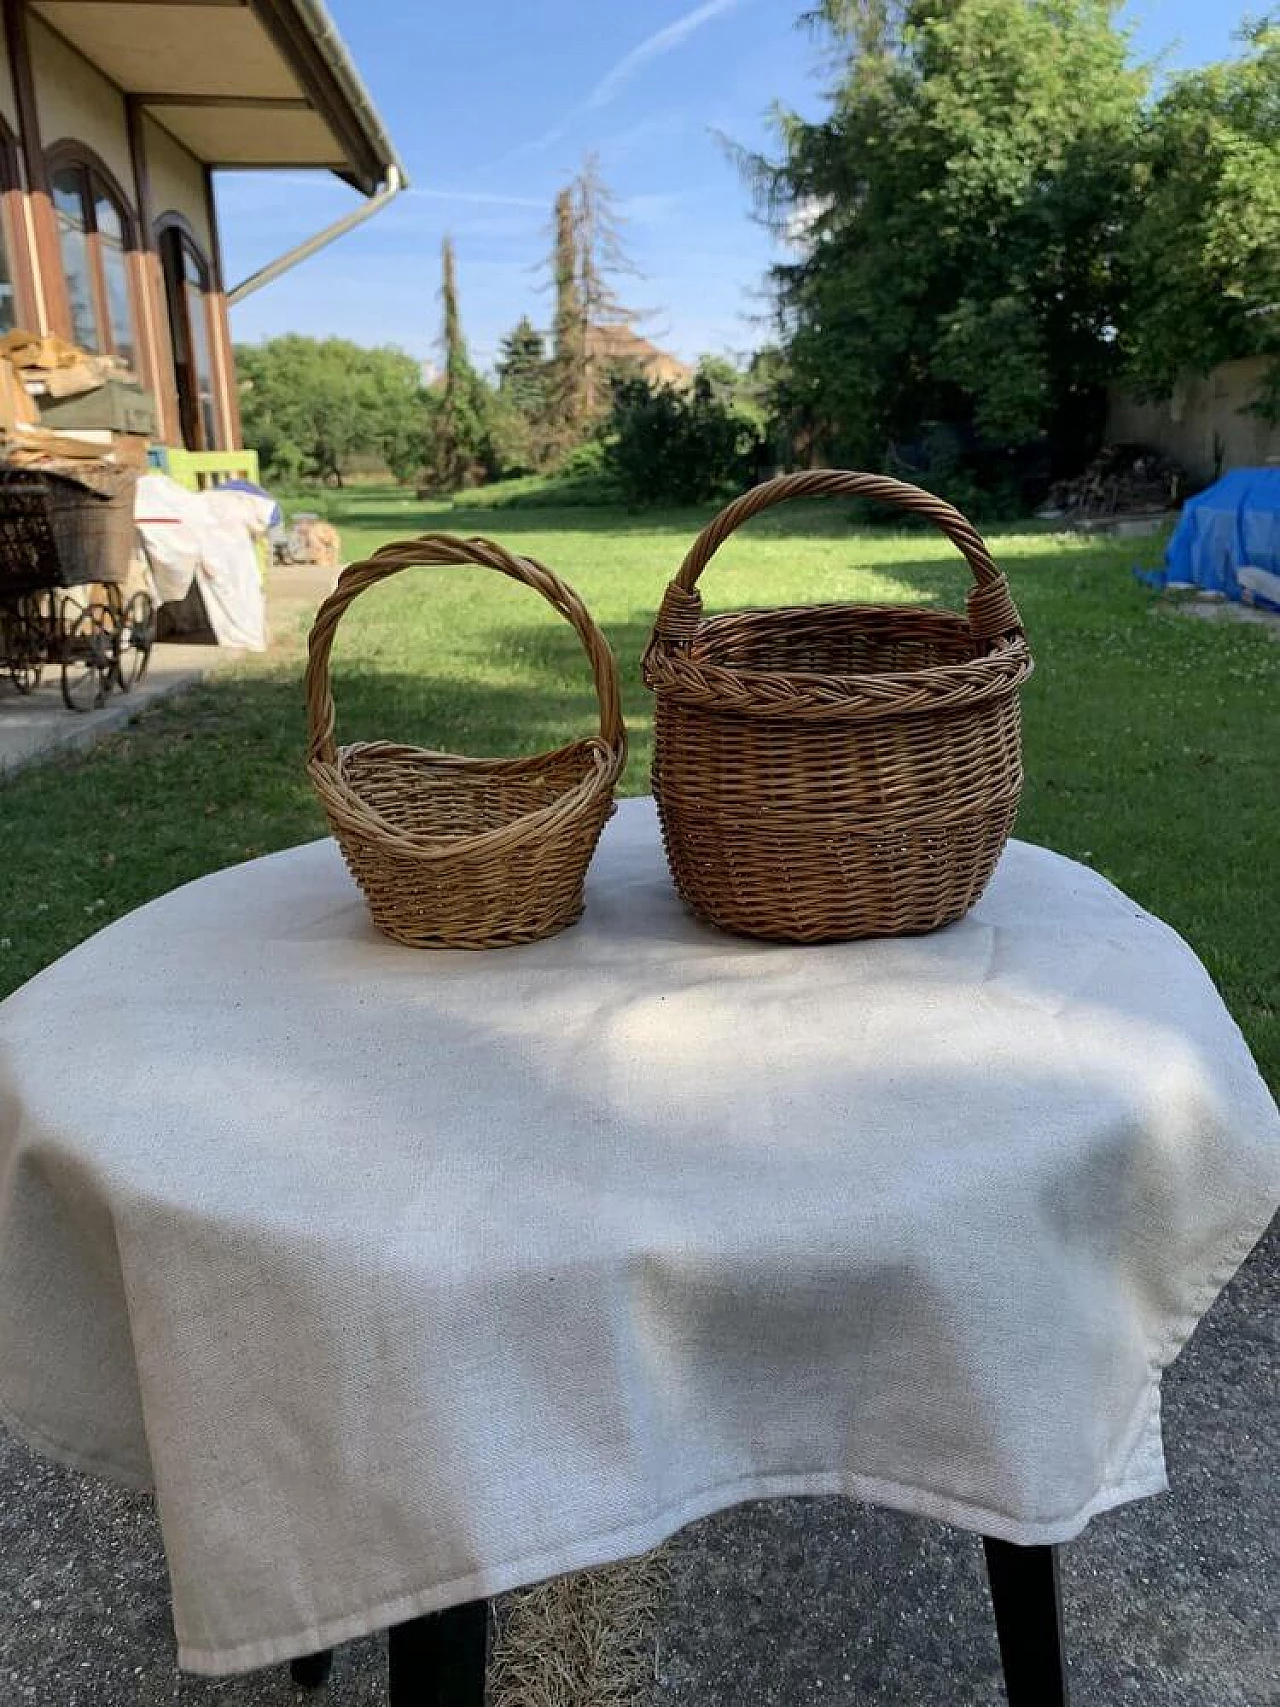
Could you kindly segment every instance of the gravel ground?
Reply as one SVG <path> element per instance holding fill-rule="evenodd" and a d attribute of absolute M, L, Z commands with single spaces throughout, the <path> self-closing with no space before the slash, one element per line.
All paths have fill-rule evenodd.
<path fill-rule="evenodd" d="M 1063 1554 L 1067 1629 L 1076 1707 L 1280 1707 L 1280 1329 L 1276 1312 L 1279 1223 L 1212 1311 L 1166 1381 L 1165 1424 L 1173 1493 L 1097 1519 Z M 832 1499 L 750 1505 L 691 1526 L 672 1547 L 673 1582 L 660 1614 L 654 1680 L 644 1707 L 995 1707 L 1003 1701 L 978 1539 L 937 1525 Z M 295 1692 L 283 1668 L 221 1683 L 179 1676 L 175 1670 L 162 1547 L 150 1504 L 42 1462 L 0 1433 L 0 1707 L 158 1707 L 162 1703 L 254 1707 L 313 1699 L 327 1707 L 370 1707 L 385 1700 L 383 1647 L 376 1639 L 341 1649 L 332 1683 L 317 1697 Z"/>

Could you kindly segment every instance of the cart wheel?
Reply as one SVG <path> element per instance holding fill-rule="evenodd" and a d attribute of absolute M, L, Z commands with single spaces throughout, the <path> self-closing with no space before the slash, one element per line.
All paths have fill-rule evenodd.
<path fill-rule="evenodd" d="M 61 689 L 64 702 L 68 709 L 84 712 L 100 707 L 109 691 L 115 672 L 119 631 L 114 615 L 105 605 L 97 604 L 84 607 L 69 597 L 63 602 L 60 615 L 61 639 Z"/>
<path fill-rule="evenodd" d="M 34 692 L 40 685 L 47 653 L 50 618 L 50 602 L 45 595 L 34 595 L 22 599 L 8 614 L 4 640 L 5 662 L 11 681 L 18 692 L 25 695 Z"/>
<path fill-rule="evenodd" d="M 146 675 L 155 636 L 155 615 L 153 603 L 148 594 L 140 591 L 132 595 L 124 609 L 116 667 L 116 680 L 122 692 L 127 692 Z"/>
<path fill-rule="evenodd" d="M 11 653 L 8 659 L 8 669 L 11 681 L 20 694 L 29 695 L 39 687 L 43 672 L 42 663 L 18 657 Z"/>
<path fill-rule="evenodd" d="M 42 677 L 45 651 L 42 633 L 34 619 L 24 610 L 12 617 L 6 633 L 5 661 L 11 681 L 18 692 L 25 695 L 30 694 L 38 688 Z"/>

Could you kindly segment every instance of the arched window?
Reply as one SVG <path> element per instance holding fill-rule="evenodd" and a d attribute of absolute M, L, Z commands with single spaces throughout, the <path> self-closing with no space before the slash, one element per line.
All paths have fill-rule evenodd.
<path fill-rule="evenodd" d="M 166 213 L 157 222 L 158 246 L 164 275 L 183 440 L 190 451 L 220 449 L 212 352 L 209 297 L 212 289 L 212 271 L 188 222 L 178 213 Z"/>
<path fill-rule="evenodd" d="M 3 204 L 3 212 L 0 216 L 0 336 L 14 329 L 19 321 L 13 234 L 9 227 L 9 215 L 14 198 L 11 192 L 17 191 L 19 186 L 14 138 L 0 119 L 0 200 Z"/>
<path fill-rule="evenodd" d="M 48 151 L 47 163 L 71 316 L 71 333 L 75 342 L 99 354 L 114 354 L 133 368 L 137 349 L 133 303 L 126 253 L 136 246 L 136 225 L 124 193 L 104 163 L 82 145 L 63 141 Z"/>

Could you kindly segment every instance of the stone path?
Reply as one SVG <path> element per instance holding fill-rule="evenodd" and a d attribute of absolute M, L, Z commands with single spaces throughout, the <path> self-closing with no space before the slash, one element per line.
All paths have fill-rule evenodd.
<path fill-rule="evenodd" d="M 115 690 L 107 695 L 101 708 L 85 712 L 70 712 L 62 701 L 57 668 L 46 670 L 42 685 L 31 695 L 20 695 L 5 675 L 0 675 L 0 777 L 61 752 L 77 750 L 95 743 L 107 734 L 126 725 L 157 700 L 189 688 L 214 669 L 240 654 L 224 652 L 215 646 L 157 643 L 145 678 L 127 695 Z"/>

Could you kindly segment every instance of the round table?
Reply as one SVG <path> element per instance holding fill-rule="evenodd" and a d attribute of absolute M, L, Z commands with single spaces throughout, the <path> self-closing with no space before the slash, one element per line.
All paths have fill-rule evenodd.
<path fill-rule="evenodd" d="M 1187 945 L 1088 868 L 1015 842 L 971 915 L 932 936 L 803 948 L 729 938 L 686 913 L 669 883 L 651 802 L 624 802 L 601 842 L 582 923 L 545 943 L 486 953 L 410 951 L 378 937 L 332 843 L 320 842 L 208 876 L 109 926 L 0 1006 L 0 1411 L 38 1450 L 156 1490 L 183 1666 L 216 1674 L 266 1665 L 531 1581 L 643 1551 L 698 1515 L 755 1497 L 838 1492 L 966 1526 L 1000 1542 L 1044 1548 L 1074 1536 L 1095 1512 L 1164 1487 L 1158 1377 L 1266 1224 L 1280 1194 L 1280 1121 L 1236 1028 Z"/>

